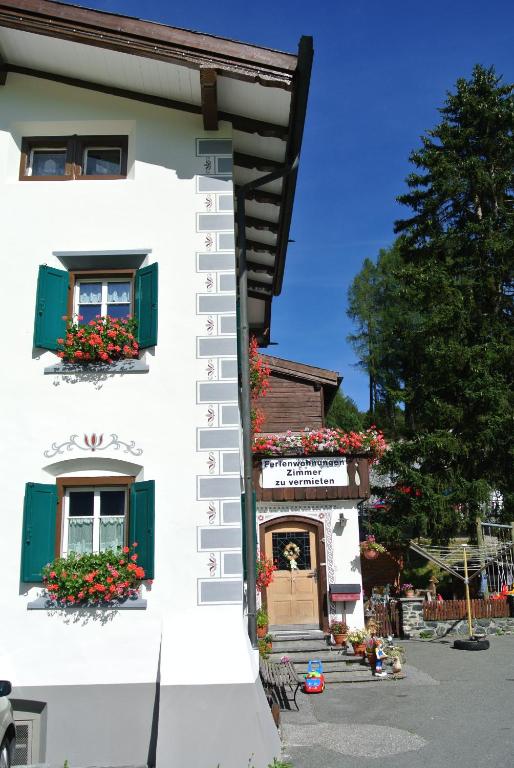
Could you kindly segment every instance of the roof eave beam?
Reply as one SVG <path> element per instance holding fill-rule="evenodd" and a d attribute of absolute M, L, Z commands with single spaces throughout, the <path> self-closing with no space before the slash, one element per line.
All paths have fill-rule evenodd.
<path fill-rule="evenodd" d="M 214 68 L 202 67 L 200 71 L 201 99 L 201 105 L 203 120 L 203 126 L 206 131 L 214 131 L 218 130 L 218 115 L 217 92 L 217 73 Z"/>
<path fill-rule="evenodd" d="M 264 204 L 268 204 L 280 207 L 282 200 L 282 196 L 276 193 L 266 192 L 259 190 L 248 190 L 245 195 L 246 200 L 252 200 L 259 203 Z M 235 188 L 236 194 L 240 187 L 240 186 L 236 184 Z"/>
<path fill-rule="evenodd" d="M 270 159 L 238 152 L 234 152 L 234 165 L 240 167 L 268 173 L 272 173 L 283 166 L 283 164 L 277 161 Z"/>
<path fill-rule="evenodd" d="M 252 217 L 247 215 L 245 219 L 247 228 L 250 228 L 262 231 L 268 231 L 274 234 L 278 234 L 278 223 L 272 222 L 268 220 L 262 219 L 256 217 Z"/>
<path fill-rule="evenodd" d="M 98 83 L 69 76 L 17 65 L 13 65 L 3 62 L 0 66 L 0 72 L 4 71 L 4 78 L 9 71 L 28 76 L 60 83 L 66 85 L 107 94 L 171 109 L 197 114 L 202 113 L 202 107 L 197 105 L 167 98 Z M 231 113 L 218 111 L 218 119 L 231 122 L 235 130 L 252 134 L 265 135 L 275 132 L 280 133 L 284 130 L 279 126 L 241 117 Z M 269 198 L 260 202 L 269 202 L 280 206 L 280 195 L 274 195 L 270 193 L 259 193 L 258 198 Z"/>
<path fill-rule="evenodd" d="M 261 252 L 276 256 L 276 246 L 252 240 L 246 239 L 247 250 L 258 253 Z"/>
<path fill-rule="evenodd" d="M 0 86 L 4 86 L 6 83 L 8 71 L 8 66 L 6 61 L 0 55 Z"/>

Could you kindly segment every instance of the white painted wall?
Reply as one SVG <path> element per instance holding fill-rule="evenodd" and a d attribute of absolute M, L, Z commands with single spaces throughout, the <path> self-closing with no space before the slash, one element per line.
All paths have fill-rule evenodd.
<path fill-rule="evenodd" d="M 196 176 L 205 172 L 204 158 L 196 157 L 196 139 L 205 135 L 200 117 L 9 73 L 7 84 L 0 91 L 0 256 L 3 278 L 0 326 L 4 329 L 4 368 L 0 383 L 0 396 L 4 411 L 1 459 L 4 475 L 0 521 L 0 559 L 2 563 L 0 671 L 18 687 L 155 682 L 161 649 L 161 685 L 206 685 L 254 682 L 257 674 L 254 652 L 249 651 L 241 605 L 197 606 L 197 579 L 209 576 L 206 553 L 197 551 L 197 526 L 206 524 L 206 503 L 196 501 L 196 475 L 206 474 L 205 455 L 196 450 L 196 426 L 206 426 L 204 406 L 196 403 L 196 380 L 205 379 L 206 360 L 196 359 L 196 336 L 205 336 L 205 315 L 196 315 L 196 294 L 205 292 L 205 276 L 196 272 L 196 252 L 205 250 L 204 235 L 195 232 L 196 212 L 205 210 L 196 190 Z M 40 591 L 19 582 L 24 488 L 26 482 L 53 483 L 55 476 L 128 473 L 156 481 L 156 540 L 154 584 L 143 596 L 148 600 L 147 611 L 87 612 L 76 620 L 70 612 L 27 611 L 27 605 Z M 136 375 L 112 375 L 101 381 L 67 380 L 63 376 L 44 375 L 44 368 L 58 361 L 52 351 L 33 357 L 32 341 L 38 264 L 64 268 L 53 252 L 145 249 L 152 249 L 146 261 L 159 263 L 159 343 L 144 355 L 151 371 Z M 76 134 L 129 134 L 129 179 L 117 181 L 22 182 L 18 181 L 21 136 Z M 74 450 L 49 460 L 42 454 L 54 443 L 93 432 L 116 435 L 144 450 L 139 458 L 113 449 L 93 455 Z M 231 138 L 231 126 L 222 123 L 214 138 Z"/>

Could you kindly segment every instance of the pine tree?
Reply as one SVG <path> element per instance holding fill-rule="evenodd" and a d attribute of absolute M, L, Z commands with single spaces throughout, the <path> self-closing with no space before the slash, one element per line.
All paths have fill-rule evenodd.
<path fill-rule="evenodd" d="M 505 518 L 510 519 L 514 513 L 513 454 L 514 399 L 512 390 L 514 350 L 512 321 L 514 230 L 514 87 L 503 84 L 494 71 L 477 65 L 470 80 L 460 79 L 441 110 L 442 121 L 422 138 L 422 145 L 410 158 L 417 169 L 407 177 L 408 191 L 398 200 L 411 209 L 412 216 L 395 224 L 399 237 L 389 261 L 379 258 L 374 289 L 373 326 L 380 329 L 375 335 L 374 374 L 380 382 L 382 399 L 392 400 L 405 409 L 404 436 L 383 461 L 383 469 L 398 481 L 397 488 L 386 492 L 393 505 L 374 520 L 384 536 L 394 539 L 427 534 L 442 541 L 461 529 L 473 529 L 474 519 L 494 489 L 503 493 Z"/>

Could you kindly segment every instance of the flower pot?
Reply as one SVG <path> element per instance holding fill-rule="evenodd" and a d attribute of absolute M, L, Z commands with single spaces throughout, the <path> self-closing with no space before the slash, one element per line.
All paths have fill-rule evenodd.
<path fill-rule="evenodd" d="M 375 559 L 377 558 L 379 554 L 376 550 L 372 549 L 366 549 L 362 550 L 362 553 L 365 558 L 370 560 Z"/>
<path fill-rule="evenodd" d="M 263 639 L 268 633 L 268 627 L 267 625 L 263 627 L 257 627 L 257 631 L 256 629 L 258 639 Z"/>
<path fill-rule="evenodd" d="M 393 673 L 398 673 L 402 671 L 402 665 L 399 657 L 394 657 L 392 665 L 392 669 Z"/>
<path fill-rule="evenodd" d="M 336 644 L 341 646 L 346 644 L 347 640 L 347 634 L 334 634 L 333 636 Z"/>
<path fill-rule="evenodd" d="M 404 593 L 404 596 L 408 598 L 410 597 L 414 597 L 415 595 L 414 590 L 412 589 L 408 590 L 407 589 Z"/>
<path fill-rule="evenodd" d="M 352 643 L 353 648 L 355 656 L 356 655 L 360 655 L 364 656 L 366 653 L 366 644 L 363 642 L 359 643 Z"/>

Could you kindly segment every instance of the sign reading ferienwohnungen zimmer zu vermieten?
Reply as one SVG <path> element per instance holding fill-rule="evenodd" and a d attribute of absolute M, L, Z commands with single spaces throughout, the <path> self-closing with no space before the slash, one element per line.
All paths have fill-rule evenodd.
<path fill-rule="evenodd" d="M 345 457 L 321 457 L 317 458 L 305 457 L 285 458 L 270 458 L 262 459 L 262 488 L 289 487 L 308 487 L 341 486 L 349 485 Z"/>

